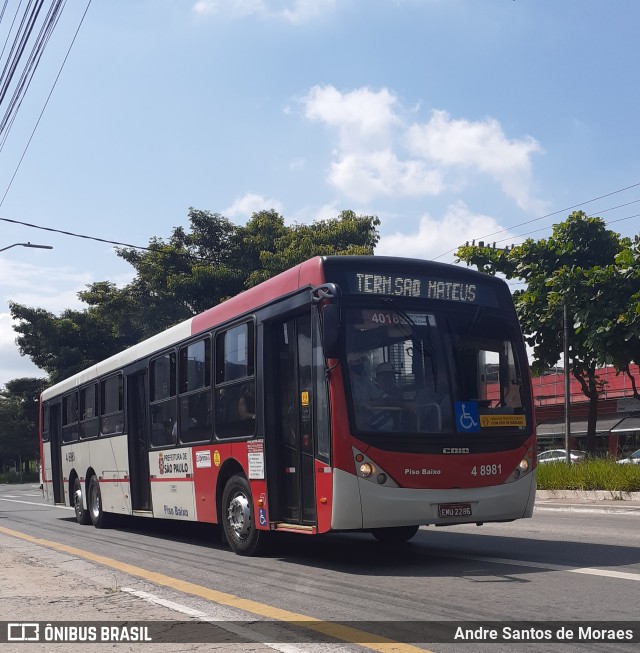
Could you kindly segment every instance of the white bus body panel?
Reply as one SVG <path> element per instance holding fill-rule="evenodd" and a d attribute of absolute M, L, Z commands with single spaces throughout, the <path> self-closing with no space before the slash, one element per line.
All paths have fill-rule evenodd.
<path fill-rule="evenodd" d="M 69 484 L 70 476 L 73 469 L 83 482 L 83 504 L 87 507 L 86 489 L 89 479 L 89 470 L 93 469 L 99 481 L 103 511 L 121 514 L 131 514 L 128 455 L 126 435 L 113 436 L 71 443 L 63 445 L 61 451 L 62 467 L 64 482 L 65 504 L 72 505 Z"/>
<path fill-rule="evenodd" d="M 365 529 L 415 525 L 444 525 L 456 523 L 469 523 L 511 520 L 532 516 L 536 485 L 536 470 L 517 481 L 496 486 L 462 489 L 422 489 L 385 487 L 336 469 L 334 474 L 332 526 L 336 530 L 361 528 Z M 438 516 L 438 504 L 470 503 L 472 512 L 471 517 L 442 518 Z M 359 499 L 361 508 L 355 510 L 354 501 Z M 354 518 L 361 515 L 361 521 Z"/>
<path fill-rule="evenodd" d="M 363 528 L 363 522 L 359 484 L 356 476 L 335 468 L 333 470 L 333 498 L 332 503 L 331 526 L 333 530 L 346 530 L 359 529 Z"/>
<path fill-rule="evenodd" d="M 119 353 L 83 371 L 78 373 L 47 389 L 42 394 L 42 400 L 46 401 L 54 397 L 70 391 L 103 375 L 119 370 L 136 361 L 151 355 L 164 348 L 172 345 L 191 336 L 191 326 L 192 318 L 191 318 Z"/>

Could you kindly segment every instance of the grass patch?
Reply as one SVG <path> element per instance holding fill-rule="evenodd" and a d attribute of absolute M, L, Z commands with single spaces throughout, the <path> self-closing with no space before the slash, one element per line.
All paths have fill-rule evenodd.
<path fill-rule="evenodd" d="M 612 460 L 598 458 L 594 458 L 570 464 L 563 462 L 552 462 L 538 465 L 537 487 L 541 490 L 599 490 L 619 492 L 640 492 L 640 465 L 626 464 L 621 465 Z"/>
<path fill-rule="evenodd" d="M 37 471 L 22 472 L 21 474 L 13 470 L 0 473 L 0 483 L 10 483 L 14 484 L 38 482 L 39 480 L 39 475 Z"/>

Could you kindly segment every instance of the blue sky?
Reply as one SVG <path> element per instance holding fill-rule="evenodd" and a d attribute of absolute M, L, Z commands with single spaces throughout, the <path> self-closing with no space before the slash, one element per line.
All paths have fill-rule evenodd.
<path fill-rule="evenodd" d="M 640 4 L 634 0 L 139 0 L 93 0 L 22 162 L 18 165 L 86 7 L 86 0 L 75 0 L 66 6 L 0 154 L 0 217 L 140 245 L 186 224 L 189 206 L 220 213 L 241 224 L 256 210 L 275 208 L 291 223 L 334 217 L 344 208 L 381 217 L 381 241 L 375 253 L 452 261 L 451 249 L 475 237 L 505 243 L 546 236 L 570 211 L 546 218 L 541 217 L 609 193 L 616 193 L 580 207 L 611 222 L 611 228 L 627 236 L 639 233 L 640 203 L 617 206 L 640 200 L 640 186 L 614 192 L 640 182 L 640 88 L 638 84 Z M 0 382 L 40 372 L 17 353 L 7 304 L 10 300 L 55 311 L 81 307 L 75 294 L 93 281 L 111 280 L 121 284 L 131 279 L 132 269 L 108 245 L 0 222 L 0 248 L 23 241 L 53 245 L 51 252 L 19 247 L 0 253 Z M 0 22 L 0 37 L 6 38 L 8 23 Z"/>

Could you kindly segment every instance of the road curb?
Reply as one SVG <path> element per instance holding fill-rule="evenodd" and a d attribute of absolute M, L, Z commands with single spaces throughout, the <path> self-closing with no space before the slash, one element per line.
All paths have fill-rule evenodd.
<path fill-rule="evenodd" d="M 537 490 L 536 497 L 542 500 L 549 499 L 569 499 L 599 501 L 640 501 L 640 492 L 631 492 L 603 490 L 593 490 L 589 491 L 575 490 Z"/>

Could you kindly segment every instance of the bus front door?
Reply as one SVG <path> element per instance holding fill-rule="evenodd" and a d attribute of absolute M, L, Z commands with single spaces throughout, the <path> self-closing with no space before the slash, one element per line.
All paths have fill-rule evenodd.
<path fill-rule="evenodd" d="M 148 453 L 147 418 L 146 420 L 147 400 L 146 386 L 147 380 L 146 370 L 127 375 L 127 409 L 128 421 L 127 425 L 131 503 L 133 511 L 151 511 L 150 484 L 150 473 Z"/>
<path fill-rule="evenodd" d="M 312 413 L 312 354 L 310 314 L 303 315 L 273 325 L 274 345 L 273 351 L 275 355 L 273 392 L 275 415 L 275 437 L 277 489 L 277 518 L 286 523 L 309 527 L 316 524 L 314 469 L 314 439 Z"/>

